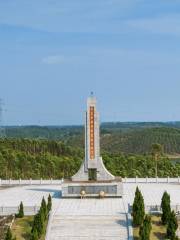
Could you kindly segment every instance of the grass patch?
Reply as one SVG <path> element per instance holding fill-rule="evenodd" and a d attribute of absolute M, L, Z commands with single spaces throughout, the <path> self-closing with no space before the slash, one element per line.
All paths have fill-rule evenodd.
<path fill-rule="evenodd" d="M 34 216 L 25 216 L 27 217 L 20 218 L 16 218 L 14 222 L 11 230 L 12 230 L 13 237 L 17 236 L 16 237 L 17 240 L 30 240 L 32 226 L 34 218 Z M 45 225 L 45 230 L 40 239 L 40 240 L 44 240 L 45 238 L 47 222 L 46 220 Z"/>
<path fill-rule="evenodd" d="M 151 218 L 152 224 L 152 228 L 150 238 L 150 240 L 164 240 L 166 236 L 166 227 L 162 225 L 161 221 L 161 217 L 156 215 L 152 215 Z M 135 240 L 138 240 L 139 234 L 139 228 L 137 227 L 133 229 L 133 233 L 134 237 Z"/>
<path fill-rule="evenodd" d="M 17 236 L 15 237 L 19 240 L 28 240 L 30 239 L 30 235 L 33 221 L 33 216 L 26 216 L 28 217 L 19 218 L 15 219 L 14 224 L 13 222 L 12 230 L 13 236 Z"/>

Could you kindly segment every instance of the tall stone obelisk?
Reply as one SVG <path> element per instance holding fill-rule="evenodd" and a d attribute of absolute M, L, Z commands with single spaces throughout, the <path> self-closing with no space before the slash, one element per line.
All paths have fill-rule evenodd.
<path fill-rule="evenodd" d="M 99 127 L 100 129 L 99 122 L 99 114 L 97 110 L 97 105 L 96 98 L 95 98 L 92 93 L 91 95 L 87 100 L 87 110 L 85 114 L 85 157 L 84 161 L 79 170 L 72 178 L 72 181 L 85 181 L 94 180 L 101 181 L 114 180 L 115 178 L 105 167 L 103 163 L 102 157 L 100 155 L 100 134 Z"/>

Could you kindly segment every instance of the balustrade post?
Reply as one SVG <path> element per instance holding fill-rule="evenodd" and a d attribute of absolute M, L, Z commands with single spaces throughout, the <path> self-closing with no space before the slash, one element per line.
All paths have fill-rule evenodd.
<path fill-rule="evenodd" d="M 135 178 L 135 182 L 137 183 L 137 175 Z"/>
<path fill-rule="evenodd" d="M 158 183 L 158 176 L 156 176 L 156 183 Z"/>

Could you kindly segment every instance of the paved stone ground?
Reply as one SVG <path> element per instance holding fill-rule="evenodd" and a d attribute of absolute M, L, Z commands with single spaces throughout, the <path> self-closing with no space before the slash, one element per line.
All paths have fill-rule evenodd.
<path fill-rule="evenodd" d="M 49 194 L 53 195 L 52 196 L 54 205 L 56 206 L 57 202 L 59 202 L 61 187 L 58 185 L 39 185 L 37 186 L 32 185 L 28 186 L 21 186 L 9 188 L 6 188 L 0 189 L 0 207 L 3 206 L 19 206 L 20 202 L 22 201 L 25 207 L 26 206 L 36 206 L 34 205 L 40 206 L 41 201 L 44 195 L 45 199 L 47 199 Z"/>
<path fill-rule="evenodd" d="M 59 240 L 57 239 L 66 240 L 120 240 L 124 240 L 128 239 L 127 227 L 126 220 L 126 216 L 124 208 L 122 199 L 62 199 L 54 212 L 54 215 L 51 224 L 50 236 L 50 240 Z"/>
<path fill-rule="evenodd" d="M 53 225 L 51 231 L 51 240 L 56 240 L 60 239 L 65 240 L 106 240 L 127 239 L 127 234 L 125 208 L 127 210 L 128 203 L 132 204 L 136 187 L 138 185 L 143 194 L 146 205 L 160 205 L 162 195 L 165 190 L 171 195 L 171 204 L 174 205 L 180 204 L 180 184 L 154 183 L 138 183 L 140 184 L 132 183 L 124 183 L 124 195 L 123 199 L 102 199 L 104 200 L 96 199 L 60 199 L 60 185 L 47 185 L 16 187 L 4 189 L 0 189 L 0 206 L 18 206 L 22 200 L 25 206 L 29 206 L 40 205 L 43 195 L 46 199 L 50 193 L 53 198 L 53 216 L 52 221 Z"/>
<path fill-rule="evenodd" d="M 151 183 L 147 183 L 149 184 L 143 183 L 136 184 L 134 183 L 127 183 L 125 184 L 124 185 L 124 200 L 126 207 L 129 202 L 132 205 L 134 199 L 134 195 L 136 187 L 138 186 L 142 193 L 144 198 L 145 204 L 146 205 L 160 205 L 161 203 L 161 199 L 164 192 L 165 191 L 166 191 L 170 194 L 171 200 L 171 205 L 176 205 L 180 204 L 180 184 L 175 184 L 157 183 L 159 184 Z"/>

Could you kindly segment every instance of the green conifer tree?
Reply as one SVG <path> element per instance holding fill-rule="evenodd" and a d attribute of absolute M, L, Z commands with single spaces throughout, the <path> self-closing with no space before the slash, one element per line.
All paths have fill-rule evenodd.
<path fill-rule="evenodd" d="M 38 233 L 36 229 L 31 233 L 31 240 L 38 240 Z"/>
<path fill-rule="evenodd" d="M 133 206 L 132 217 L 133 215 L 133 223 L 136 227 L 137 226 L 141 225 L 144 219 L 145 212 L 144 201 L 143 197 L 140 191 L 137 186 L 137 188 L 136 189 L 134 201 Z"/>
<path fill-rule="evenodd" d="M 174 211 L 173 210 L 170 214 L 168 221 L 167 228 L 167 238 L 171 240 L 176 240 L 177 238 L 176 233 L 177 227 L 178 229 L 178 224 L 176 216 Z"/>
<path fill-rule="evenodd" d="M 47 216 L 47 207 L 46 202 L 44 198 L 44 196 L 41 203 L 41 209 L 40 209 L 42 217 L 43 217 L 43 220 L 46 220 Z"/>
<path fill-rule="evenodd" d="M 22 202 L 20 203 L 19 212 L 17 216 L 19 217 L 17 218 L 23 218 L 24 216 L 24 207 Z"/>
<path fill-rule="evenodd" d="M 170 195 L 165 191 L 162 197 L 161 203 L 162 213 L 161 219 L 163 224 L 165 225 L 167 224 L 171 213 L 170 200 Z"/>
<path fill-rule="evenodd" d="M 41 236 L 44 231 L 44 214 L 42 210 L 40 210 L 37 216 L 37 231 L 39 238 Z"/>
<path fill-rule="evenodd" d="M 144 219 L 143 223 L 140 228 L 139 233 L 139 240 L 150 240 L 150 235 L 152 227 L 151 224 L 151 217 L 147 215 L 146 215 Z"/>
<path fill-rule="evenodd" d="M 10 227 L 9 227 L 6 234 L 5 239 L 6 240 L 12 240 L 12 235 Z"/>
<path fill-rule="evenodd" d="M 47 209 L 48 213 L 51 211 L 52 207 L 52 199 L 50 193 L 48 197 Z"/>

